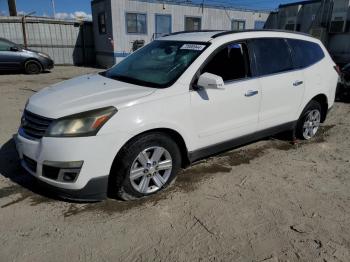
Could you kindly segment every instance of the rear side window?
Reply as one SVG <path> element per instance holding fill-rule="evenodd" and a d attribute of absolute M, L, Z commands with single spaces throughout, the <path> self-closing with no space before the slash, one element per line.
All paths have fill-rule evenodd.
<path fill-rule="evenodd" d="M 291 47 L 293 51 L 295 61 L 297 69 L 298 68 L 304 68 L 316 63 L 321 60 L 325 57 L 324 53 L 321 47 L 317 44 L 312 42 L 301 40 L 291 39 L 287 40 Z"/>
<path fill-rule="evenodd" d="M 274 38 L 264 38 L 260 39 L 254 39 L 254 48 L 258 70 L 260 75 L 267 75 L 271 74 L 284 72 L 293 69 L 293 65 L 292 61 L 289 47 L 284 39 Z"/>

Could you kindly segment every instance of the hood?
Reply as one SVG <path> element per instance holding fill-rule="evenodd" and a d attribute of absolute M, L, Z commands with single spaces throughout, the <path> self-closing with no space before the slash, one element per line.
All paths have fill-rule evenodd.
<path fill-rule="evenodd" d="M 50 118 L 57 118 L 94 109 L 110 106 L 114 106 L 118 109 L 129 106 L 138 102 L 138 99 L 153 93 L 157 89 L 144 87 L 118 81 L 104 77 L 98 74 L 92 74 L 74 78 L 45 88 L 35 94 L 29 99 L 26 109 L 36 114 Z"/>

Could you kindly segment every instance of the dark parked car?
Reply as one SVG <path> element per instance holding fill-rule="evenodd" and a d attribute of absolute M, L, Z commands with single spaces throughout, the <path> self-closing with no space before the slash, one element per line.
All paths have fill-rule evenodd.
<path fill-rule="evenodd" d="M 345 89 L 346 88 L 350 88 L 350 63 L 346 65 L 341 69 L 341 81 Z"/>
<path fill-rule="evenodd" d="M 45 70 L 52 69 L 54 65 L 54 61 L 50 57 L 50 56 L 44 53 L 36 51 L 25 49 L 19 45 L 16 44 L 4 38 L 0 38 L 0 70 L 23 70 L 29 74 L 37 74 Z"/>

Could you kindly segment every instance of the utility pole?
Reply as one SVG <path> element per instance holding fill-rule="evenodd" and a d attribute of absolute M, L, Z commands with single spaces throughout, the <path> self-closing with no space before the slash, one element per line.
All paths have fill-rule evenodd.
<path fill-rule="evenodd" d="M 17 16 L 16 0 L 8 0 L 8 4 L 9 12 L 10 16 Z"/>
<path fill-rule="evenodd" d="M 54 0 L 51 0 L 52 9 L 53 13 L 53 17 L 55 18 L 56 16 L 55 4 Z"/>

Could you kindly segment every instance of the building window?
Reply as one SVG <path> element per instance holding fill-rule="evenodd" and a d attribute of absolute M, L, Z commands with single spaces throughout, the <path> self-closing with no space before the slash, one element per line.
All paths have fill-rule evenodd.
<path fill-rule="evenodd" d="M 254 29 L 259 30 L 264 28 L 265 22 L 266 21 L 262 21 L 256 20 L 258 21 L 255 21 L 254 25 Z"/>
<path fill-rule="evenodd" d="M 98 25 L 99 33 L 102 34 L 106 34 L 106 27 L 105 12 L 101 12 L 103 13 L 99 13 L 98 16 Z"/>
<path fill-rule="evenodd" d="M 289 23 L 285 25 L 285 30 L 292 31 L 296 30 L 295 29 L 295 24 L 294 23 L 292 24 L 293 23 Z"/>
<path fill-rule="evenodd" d="M 231 25 L 231 29 L 234 31 L 238 31 L 245 30 L 245 21 L 241 20 L 232 20 Z"/>
<path fill-rule="evenodd" d="M 136 13 L 127 13 L 126 16 L 126 25 L 127 33 L 142 34 L 147 34 L 147 18 L 146 14 Z"/>
<path fill-rule="evenodd" d="M 185 17 L 185 31 L 197 31 L 201 30 L 201 18 L 199 17 Z"/>

